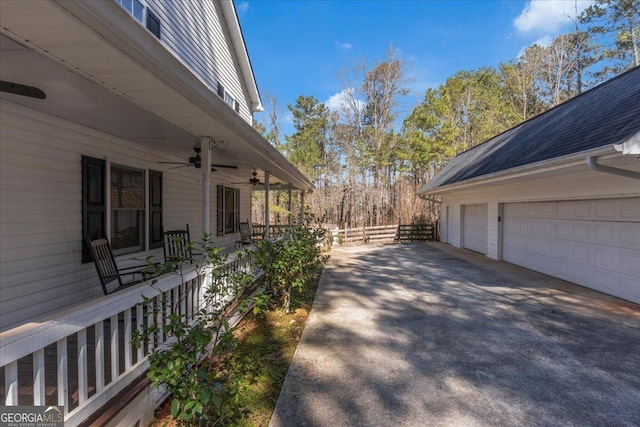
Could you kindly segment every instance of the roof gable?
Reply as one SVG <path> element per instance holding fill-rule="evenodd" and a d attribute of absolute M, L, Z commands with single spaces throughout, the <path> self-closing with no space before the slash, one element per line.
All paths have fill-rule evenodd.
<path fill-rule="evenodd" d="M 422 192 L 494 173 L 604 146 L 624 142 L 640 130 L 640 66 L 635 68 L 569 100 L 458 155 L 447 164 L 421 191 Z"/>

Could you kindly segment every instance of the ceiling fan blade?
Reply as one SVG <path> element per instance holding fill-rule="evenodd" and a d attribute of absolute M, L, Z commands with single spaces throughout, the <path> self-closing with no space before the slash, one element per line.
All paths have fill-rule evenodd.
<path fill-rule="evenodd" d="M 0 91 L 33 98 L 42 99 L 46 99 L 46 94 L 40 89 L 32 86 L 22 85 L 17 83 L 0 80 Z"/>
<path fill-rule="evenodd" d="M 183 165 L 175 166 L 168 169 L 172 170 L 170 169 L 176 169 L 183 168 L 192 167 L 192 165 L 188 164 L 181 164 Z"/>
<path fill-rule="evenodd" d="M 179 162 L 168 162 L 163 161 L 159 162 L 156 163 L 160 164 L 170 164 L 177 165 L 192 166 L 192 164 L 191 163 Z"/>
<path fill-rule="evenodd" d="M 212 167 L 226 168 L 231 169 L 238 169 L 238 166 L 234 165 L 216 164 L 211 164 Z"/>

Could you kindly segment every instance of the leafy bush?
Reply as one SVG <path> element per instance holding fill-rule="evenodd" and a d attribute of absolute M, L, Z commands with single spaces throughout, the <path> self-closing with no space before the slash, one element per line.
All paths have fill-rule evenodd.
<path fill-rule="evenodd" d="M 198 279 L 206 288 L 203 293 L 203 304 L 195 314 L 195 320 L 190 320 L 179 314 L 181 301 L 173 301 L 172 314 L 162 320 L 163 324 L 151 323 L 134 332 L 133 343 L 138 348 L 162 336 L 166 337 L 164 344 L 149 355 L 150 367 L 147 374 L 154 388 L 163 384 L 172 395 L 171 416 L 182 423 L 190 425 L 210 425 L 227 424 L 241 414 L 235 403 L 238 391 L 233 385 L 239 382 L 232 382 L 224 388 L 219 375 L 215 368 L 215 363 L 202 363 L 206 356 L 235 348 L 236 341 L 228 321 L 229 312 L 227 307 L 236 303 L 253 281 L 252 275 L 242 271 L 232 271 L 226 264 L 227 256 L 222 254 L 222 248 L 215 248 L 207 234 L 198 246 L 203 258 L 177 258 L 157 267 L 159 274 L 169 273 L 179 275 L 184 284 L 184 267 L 186 262 L 194 263 L 198 272 Z M 165 298 L 155 299 L 145 298 L 143 303 L 154 320 L 167 302 Z"/>
<path fill-rule="evenodd" d="M 318 270 L 327 259 L 322 254 L 320 246 L 326 237 L 326 229 L 312 225 L 313 217 L 306 215 L 302 222 L 294 223 L 284 238 L 274 241 L 265 240 L 258 242 L 255 256 L 257 264 L 265 272 L 266 280 L 272 293 L 277 297 L 281 298 L 284 310 L 288 313 L 291 308 L 291 292 L 295 289 L 300 289 L 308 283 L 313 273 Z"/>

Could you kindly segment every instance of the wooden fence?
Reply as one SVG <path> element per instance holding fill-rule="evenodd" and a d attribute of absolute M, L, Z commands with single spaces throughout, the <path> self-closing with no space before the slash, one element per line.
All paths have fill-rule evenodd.
<path fill-rule="evenodd" d="M 395 224 L 391 225 L 368 227 L 363 227 L 335 230 L 331 230 L 331 236 L 334 244 L 350 244 L 373 243 L 394 242 L 423 241 L 435 239 L 435 224 Z"/>

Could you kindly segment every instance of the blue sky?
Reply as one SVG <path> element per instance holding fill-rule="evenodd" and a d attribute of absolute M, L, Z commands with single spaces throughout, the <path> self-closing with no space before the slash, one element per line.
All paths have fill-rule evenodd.
<path fill-rule="evenodd" d="M 422 99 L 427 88 L 436 87 L 459 70 L 470 70 L 485 66 L 495 66 L 516 57 L 521 50 L 536 42 L 544 45 L 553 37 L 571 28 L 576 6 L 579 12 L 594 1 L 586 0 L 476 0 L 424 1 L 408 0 L 385 1 L 381 0 L 236 0 L 235 4 L 257 83 L 264 102 L 266 93 L 276 96 L 283 113 L 282 122 L 284 134 L 294 133 L 287 107 L 300 95 L 312 95 L 322 102 L 338 99 L 342 89 L 337 73 L 363 57 L 370 67 L 383 58 L 391 43 L 408 63 L 411 94 L 402 100 L 402 116 L 409 114 Z M 266 114 L 256 114 L 256 120 L 266 120 Z"/>

